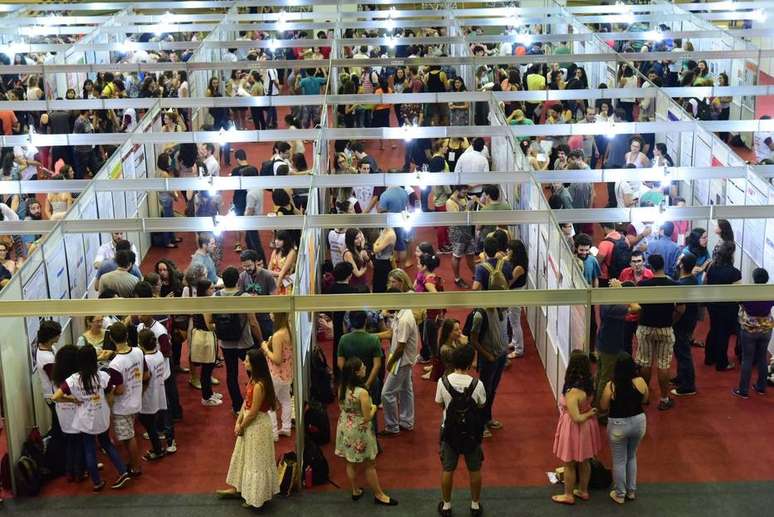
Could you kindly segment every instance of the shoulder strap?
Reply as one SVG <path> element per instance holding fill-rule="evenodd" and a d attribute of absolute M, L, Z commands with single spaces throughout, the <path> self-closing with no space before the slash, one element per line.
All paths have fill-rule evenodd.
<path fill-rule="evenodd" d="M 472 379 L 469 385 L 465 390 L 463 394 L 466 397 L 471 397 L 476 388 L 478 383 L 478 379 L 476 377 L 472 377 Z"/>
<path fill-rule="evenodd" d="M 453 398 L 451 399 L 456 399 L 460 398 L 463 394 L 453 388 L 451 384 L 448 379 L 448 375 L 444 375 L 441 379 L 445 388 L 449 394 Z"/>
<path fill-rule="evenodd" d="M 487 271 L 490 275 L 495 271 L 495 268 L 489 263 L 488 259 L 485 259 L 481 264 Z"/>

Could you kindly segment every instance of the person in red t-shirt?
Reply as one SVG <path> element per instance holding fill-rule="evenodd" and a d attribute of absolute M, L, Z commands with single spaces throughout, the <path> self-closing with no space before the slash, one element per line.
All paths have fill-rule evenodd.
<path fill-rule="evenodd" d="M 641 280 L 650 279 L 654 277 L 653 271 L 645 267 L 645 260 L 642 251 L 638 250 L 634 250 L 631 256 L 630 267 L 624 269 L 619 275 L 619 279 L 622 283 L 627 282 L 631 282 L 638 285 Z M 624 339 L 624 348 L 630 355 L 632 352 L 632 342 L 638 325 L 639 315 L 637 312 L 630 312 L 625 316 Z"/>

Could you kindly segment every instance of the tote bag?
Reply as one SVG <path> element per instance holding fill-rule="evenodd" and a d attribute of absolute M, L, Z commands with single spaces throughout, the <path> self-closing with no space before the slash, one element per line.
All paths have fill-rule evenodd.
<path fill-rule="evenodd" d="M 190 346 L 191 352 L 191 360 L 193 363 L 208 364 L 214 363 L 216 358 L 216 341 L 215 334 L 211 331 L 207 331 L 193 328 L 191 336 L 191 342 Z"/>

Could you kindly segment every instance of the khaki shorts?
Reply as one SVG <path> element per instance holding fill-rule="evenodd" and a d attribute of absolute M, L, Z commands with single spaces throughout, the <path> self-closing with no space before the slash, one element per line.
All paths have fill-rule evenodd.
<path fill-rule="evenodd" d="M 134 427 L 135 415 L 112 415 L 112 427 L 116 438 L 121 441 L 132 439 L 135 435 Z"/>
<path fill-rule="evenodd" d="M 645 367 L 650 367 L 655 356 L 657 369 L 668 369 L 671 364 L 675 340 L 673 329 L 670 327 L 651 327 L 639 325 L 637 329 L 636 334 L 638 345 L 635 359 L 638 365 Z"/>

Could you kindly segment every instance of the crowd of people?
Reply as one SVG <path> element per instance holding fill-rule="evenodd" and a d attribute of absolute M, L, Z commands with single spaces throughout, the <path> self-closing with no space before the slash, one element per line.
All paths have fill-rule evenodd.
<path fill-rule="evenodd" d="M 207 408 L 223 405 L 214 368 L 223 363 L 236 440 L 221 498 L 241 498 L 248 507 L 258 508 L 279 492 L 274 444 L 292 433 L 294 363 L 293 328 L 286 313 L 87 317 L 78 343 L 53 350 L 62 332 L 56 321 L 41 322 L 36 360 L 57 439 L 66 452 L 66 474 L 72 482 L 90 477 L 96 492 L 106 486 L 97 467 L 97 443 L 117 471 L 113 489 L 139 480 L 144 460 L 152 463 L 178 451 L 174 427 L 184 425 L 176 375 L 183 375 Z M 398 439 L 418 425 L 414 409 L 414 371 L 436 385 L 435 400 L 443 411 L 441 438 L 442 494 L 438 514 L 449 517 L 454 473 L 461 455 L 470 474 L 472 516 L 481 515 L 482 440 L 493 440 L 504 424 L 494 416 L 497 391 L 506 367 L 526 354 L 521 307 L 473 308 L 461 322 L 444 309 L 332 312 L 319 318 L 320 328 L 330 328 L 340 410 L 334 453 L 345 461 L 353 501 L 364 496 L 357 474 L 362 466 L 376 505 L 398 504 L 381 488 L 376 470 L 380 439 Z M 604 447 L 599 424 L 606 424 L 613 460 L 614 489 L 609 495 L 619 505 L 636 497 L 636 449 L 645 432 L 650 378 L 655 367 L 659 387 L 658 410 L 674 408 L 674 398 L 697 394 L 691 347 L 704 346 L 706 363 L 723 372 L 736 368 L 727 356 L 730 337 L 736 333 L 741 375 L 733 396 L 748 399 L 753 366 L 758 370 L 755 392 L 765 394 L 772 302 L 696 304 L 682 303 L 609 305 L 593 310 L 590 353 L 572 352 L 560 398 L 554 453 L 564 465 L 565 492 L 553 500 L 566 505 L 589 498 L 590 460 Z M 508 225 L 437 227 L 431 240 L 420 241 L 415 231 L 402 227 L 330 229 L 326 234 L 330 258 L 322 269 L 326 294 L 441 292 L 446 289 L 517 290 L 526 289 L 529 266 L 526 245 Z M 185 266 L 163 257 L 143 273 L 136 247 L 118 231 L 99 249 L 95 263 L 99 298 L 292 295 L 300 230 L 273 230 L 266 249 L 258 230 L 236 234 L 239 270 L 225 252 L 223 234 L 196 233 L 194 254 Z M 734 264 L 734 234 L 728 221 L 718 220 L 719 245 L 709 252 L 707 231 L 684 221 L 561 225 L 588 285 L 608 288 L 737 283 L 743 278 Z M 405 144 L 402 168 L 382 167 L 361 141 L 335 141 L 328 172 L 354 174 L 419 171 L 482 173 L 480 184 L 408 188 L 362 186 L 328 190 L 327 203 L 335 213 L 457 212 L 511 210 L 514 199 L 503 187 L 486 182 L 493 160 L 485 138 L 411 138 Z M 447 66 L 355 66 L 360 58 L 445 56 L 445 45 L 344 46 L 354 64 L 340 73 L 338 94 L 589 89 L 609 85 L 589 85 L 585 70 L 573 63 L 477 67 L 472 86 Z M 572 170 L 675 165 L 665 146 L 654 134 L 518 138 L 533 170 Z M 235 160 L 232 176 L 277 176 L 309 173 L 304 140 L 278 141 L 258 163 L 244 150 L 210 143 L 161 146 L 156 163 L 157 177 L 217 176 Z M 655 121 L 655 101 L 647 97 L 539 102 L 507 101 L 501 105 L 510 125 Z M 349 104 L 336 106 L 336 124 L 348 128 L 403 126 L 488 125 L 488 104 L 457 101 L 449 103 Z M 187 216 L 304 214 L 309 193 L 303 189 L 270 188 L 271 207 L 264 206 L 265 189 L 236 190 L 232 197 L 208 191 L 159 193 L 161 215 L 172 218 L 181 197 Z M 91 178 L 114 149 L 106 145 L 40 148 L 24 144 L 2 154 L 3 179 Z M 265 69 L 210 76 L 204 95 L 209 97 L 323 94 L 330 83 L 325 68 Z M 141 114 L 129 107 L 119 114 L 113 110 L 54 111 L 40 114 L 0 111 L 0 126 L 5 134 L 132 132 Z M 159 73 L 102 73 L 66 93 L 65 98 L 188 97 L 192 91 L 185 71 Z M 706 62 L 645 61 L 619 67 L 614 88 L 714 84 Z M 608 185 L 608 207 L 686 205 L 671 185 L 627 180 Z M 206 111 L 204 129 L 273 129 L 282 125 L 275 107 L 211 108 Z M 2 219 L 58 219 L 73 205 L 75 194 L 49 194 L 44 199 L 8 195 L 0 206 Z M 223 61 L 328 58 L 327 33 L 320 31 L 318 47 L 275 49 L 227 49 Z M 594 208 L 597 192 L 593 183 L 546 184 L 548 202 L 553 209 Z M 472 44 L 473 56 L 569 54 L 566 43 Z M 35 238 L 21 237 L 0 241 L 0 280 L 8 280 L 34 246 Z M 6 86 L 5 100 L 41 99 L 47 90 L 40 77 L 19 77 Z M 697 118 L 728 119 L 730 98 L 682 99 Z M 191 52 L 128 50 L 120 59 L 131 63 L 187 61 Z M 288 129 L 309 128 L 321 123 L 319 106 L 292 106 L 283 121 Z M 162 132 L 191 130 L 190 109 L 164 111 Z M 395 29 L 394 36 L 443 37 L 445 29 Z M 154 246 L 177 249 L 183 238 L 169 232 L 153 235 Z M 664 40 L 649 51 L 691 49 L 690 42 Z M 181 35 L 139 36 L 138 41 L 200 39 L 201 35 Z M 143 452 L 135 432 L 135 417 L 147 432 L 150 448 Z M 703 343 L 693 335 L 705 316 L 710 330 Z M 344 38 L 380 36 L 380 31 L 347 30 Z M 267 39 L 267 32 L 240 32 L 240 41 Z M 239 382 L 240 360 L 249 380 L 243 392 Z M 768 283 L 767 271 L 755 269 L 754 282 Z M 307 39 L 311 34 L 294 30 L 287 39 Z M 677 377 L 669 378 L 673 354 L 677 362 Z M 452 276 L 443 272 L 447 255 Z M 722 72 L 717 84 L 729 84 Z"/>

